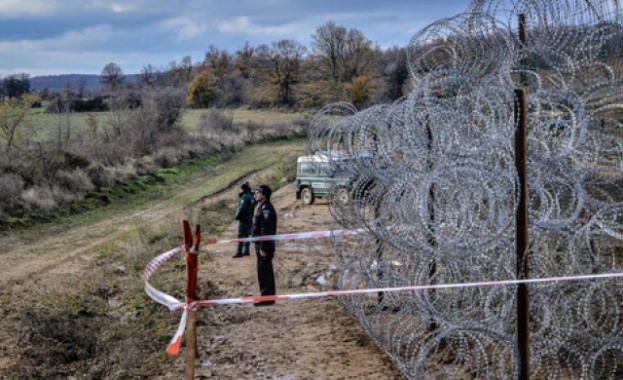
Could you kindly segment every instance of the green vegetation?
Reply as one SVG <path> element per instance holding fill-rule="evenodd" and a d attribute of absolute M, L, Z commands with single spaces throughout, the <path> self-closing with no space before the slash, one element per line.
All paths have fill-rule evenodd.
<path fill-rule="evenodd" d="M 262 110 L 246 109 L 231 109 L 224 112 L 231 114 L 234 125 L 244 125 L 249 123 L 253 123 L 264 126 L 276 125 L 280 123 L 287 124 L 291 124 L 311 116 L 311 112 L 286 112 L 273 109 Z M 187 109 L 182 116 L 182 125 L 187 129 L 191 130 L 196 129 L 199 124 L 201 116 L 208 111 L 205 109 Z"/>
<path fill-rule="evenodd" d="M 118 219 L 119 223 L 109 223 L 107 229 L 99 232 L 93 238 L 105 238 L 89 250 L 91 259 L 85 272 L 62 278 L 53 286 L 33 286 L 31 282 L 13 284 L 0 290 L 0 304 L 3 308 L 6 329 L 20 332 L 22 337 L 11 355 L 17 358 L 7 374 L 8 379 L 77 377 L 95 379 L 113 378 L 117 379 L 148 378 L 161 375 L 162 369 L 170 368 L 177 359 L 166 355 L 164 350 L 180 317 L 154 302 L 145 294 L 141 274 L 147 263 L 160 253 L 181 245 L 180 218 L 165 213 L 158 222 L 140 219 L 140 212 L 157 204 L 160 209 L 173 210 L 191 222 L 201 224 L 204 239 L 218 237 L 231 222 L 235 204 L 224 199 L 206 202 L 202 199 L 218 192 L 229 192 L 234 197 L 241 178 L 253 173 L 253 183 L 265 182 L 277 187 L 285 183 L 283 179 L 295 172 L 296 158 L 305 148 L 305 139 L 294 139 L 267 142 L 235 151 L 225 160 L 215 156 L 161 171 L 158 181 L 145 180 L 139 185 L 129 185 L 135 192 L 116 190 L 114 201 L 105 206 L 59 218 L 52 224 L 38 224 L 20 234 L 12 233 L 10 238 L 14 245 L 17 238 L 26 241 L 34 234 L 40 238 L 61 233 L 74 226 L 96 225 L 108 220 Z M 178 298 L 183 299 L 184 261 L 173 259 L 163 265 L 151 282 L 154 286 Z M 201 299 L 217 297 L 209 283 L 199 288 Z M 119 228 L 123 225 L 135 225 L 132 230 Z"/>
<path fill-rule="evenodd" d="M 198 119 L 185 118 L 177 95 L 154 93 L 143 98 L 143 108 L 87 114 L 55 114 L 31 112 L 28 116 L 38 118 L 35 125 L 21 123 L 26 117 L 15 118 L 16 122 L 5 128 L 7 155 L 0 155 L 0 230 L 14 228 L 31 222 L 52 220 L 59 216 L 82 212 L 115 202 L 135 193 L 158 195 L 159 185 L 170 176 L 176 176 L 178 171 L 203 165 L 213 161 L 226 161 L 236 151 L 259 142 L 305 136 L 307 122 L 304 114 L 272 111 L 226 110 L 192 110 L 187 114 Z M 6 114 L 24 115 L 27 108 L 7 102 L 5 108 Z M 181 123 L 194 124 L 191 129 Z"/>
<path fill-rule="evenodd" d="M 113 111 L 61 114 L 45 113 L 45 102 L 44 106 L 31 109 L 31 115 L 37 115 L 36 123 L 38 126 L 38 136 L 41 141 L 49 141 L 57 138 L 59 123 L 65 129 L 68 124 L 76 135 L 84 135 L 90 133 L 89 119 L 95 120 L 99 133 L 104 133 L 108 126 L 108 122 L 114 115 Z M 271 109 L 267 110 L 237 109 L 222 111 L 231 114 L 233 121 L 236 125 L 244 125 L 250 123 L 254 123 L 263 126 L 269 126 L 281 123 L 293 123 L 311 116 L 311 113 L 305 112 L 288 112 Z M 209 111 L 206 109 L 187 109 L 182 114 L 180 123 L 185 130 L 192 131 L 196 129 L 199 124 L 201 116 Z"/>
<path fill-rule="evenodd" d="M 59 218 L 74 224 L 88 223 L 101 218 L 106 218 L 130 207 L 137 208 L 151 202 L 177 196 L 169 200 L 176 206 L 181 207 L 209 193 L 228 187 L 242 175 L 265 168 L 263 177 L 271 186 L 278 188 L 285 181 L 295 178 L 296 164 L 283 159 L 281 149 L 267 149 L 267 146 L 291 146 L 298 147 L 297 152 L 302 152 L 306 142 L 301 137 L 287 140 L 279 140 L 239 149 L 226 155 L 216 154 L 171 168 L 160 169 L 153 173 L 135 178 L 104 191 L 90 193 L 82 200 L 50 211 L 40 210 L 36 212 L 28 213 L 21 217 L 12 217 L 0 222 L 0 230 L 14 230 L 31 229 L 34 224 L 55 221 L 54 225 L 59 226 Z M 182 193 L 185 188 L 198 188 L 195 192 L 189 191 Z M 201 182 L 205 187 L 188 186 L 189 182 L 192 186 Z"/>

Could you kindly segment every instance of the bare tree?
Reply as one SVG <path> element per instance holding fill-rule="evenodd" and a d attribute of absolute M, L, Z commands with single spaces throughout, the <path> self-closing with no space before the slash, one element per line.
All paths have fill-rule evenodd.
<path fill-rule="evenodd" d="M 211 104 L 215 106 L 227 106 L 237 104 L 241 104 L 245 98 L 252 97 L 253 88 L 245 88 L 244 85 L 250 83 L 249 79 L 254 70 L 250 61 L 246 73 L 236 70 L 236 60 L 233 55 L 210 44 L 209 50 L 205 53 L 205 57 L 201 66 L 202 70 L 201 75 L 208 79 L 209 84 L 215 91 L 215 98 L 216 102 Z"/>
<path fill-rule="evenodd" d="M 191 81 L 192 77 L 193 66 L 192 63 L 192 58 L 188 55 L 183 57 L 181 63 L 178 68 L 179 68 L 182 82 L 184 83 L 188 83 Z"/>
<path fill-rule="evenodd" d="M 381 66 L 381 71 L 385 77 L 387 82 L 387 88 L 386 95 L 390 101 L 398 99 L 406 93 L 409 75 L 407 64 L 407 54 L 405 48 L 394 47 L 384 51 Z"/>
<path fill-rule="evenodd" d="M 11 158 L 11 151 L 19 146 L 21 141 L 23 128 L 26 120 L 29 116 L 29 112 L 31 108 L 39 99 L 37 95 L 32 94 L 26 94 L 20 97 L 5 97 L 0 104 L 0 141 L 4 146 L 7 158 Z"/>
<path fill-rule="evenodd" d="M 71 137 L 71 119 L 72 107 L 76 99 L 76 94 L 73 89 L 71 81 L 67 79 L 62 89 L 61 93 L 57 99 L 58 111 L 58 131 L 57 135 L 59 148 L 62 148 L 64 142 L 70 141 Z"/>
<path fill-rule="evenodd" d="M 155 67 L 150 64 L 143 66 L 140 73 L 140 79 L 142 84 L 149 86 L 154 86 L 156 83 L 158 79 L 158 73 Z"/>
<path fill-rule="evenodd" d="M 205 57 L 202 66 L 204 70 L 209 70 L 215 77 L 220 78 L 224 81 L 225 78 L 230 75 L 231 71 L 233 71 L 233 58 L 227 51 L 221 50 L 210 44 L 209 50 L 205 53 Z"/>
<path fill-rule="evenodd" d="M 257 52 L 265 77 L 272 86 L 274 90 L 278 104 L 289 105 L 294 104 L 293 87 L 300 81 L 301 63 L 306 52 L 306 48 L 294 40 L 281 40 L 272 43 L 270 48 L 264 44 L 257 48 Z"/>
<path fill-rule="evenodd" d="M 249 79 L 252 75 L 254 68 L 254 62 L 256 54 L 255 52 L 255 48 L 249 45 L 248 40 L 243 47 L 235 53 L 236 57 L 235 64 L 236 68 L 244 79 Z"/>
<path fill-rule="evenodd" d="M 193 69 L 192 60 L 190 56 L 184 56 L 179 64 L 175 61 L 172 61 L 169 65 L 169 76 L 172 81 L 174 86 L 184 86 L 189 83 L 192 79 Z"/>
<path fill-rule="evenodd" d="M 351 29 L 347 32 L 342 53 L 339 57 L 342 77 L 342 82 L 350 82 L 355 78 L 365 75 L 369 75 L 374 71 L 377 58 L 380 54 L 375 54 L 375 50 L 371 41 L 367 39 L 363 33 L 357 29 Z"/>
<path fill-rule="evenodd" d="M 381 55 L 380 48 L 374 46 L 372 42 L 365 37 L 364 33 L 356 29 L 347 29 L 342 26 L 336 25 L 332 20 L 316 29 L 316 33 L 312 35 L 312 48 L 313 56 L 309 58 L 314 62 L 313 66 L 316 73 L 316 80 L 323 81 L 331 85 L 324 91 L 330 93 L 331 101 L 361 99 L 368 98 L 377 74 L 376 67 Z"/>
<path fill-rule="evenodd" d="M 101 79 L 104 84 L 112 91 L 116 91 L 125 79 L 124 73 L 120 66 L 113 62 L 110 62 L 103 67 L 101 74 Z"/>
<path fill-rule="evenodd" d="M 4 95 L 10 97 L 17 97 L 21 96 L 30 92 L 30 83 L 29 74 L 22 73 L 6 76 L 2 81 L 2 86 L 4 91 Z"/>
<path fill-rule="evenodd" d="M 334 21 L 329 21 L 324 25 L 320 26 L 316 29 L 316 33 L 312 35 L 312 51 L 319 59 L 320 66 L 318 68 L 323 78 L 332 80 L 335 85 L 340 81 L 340 62 L 344 60 L 342 59 L 347 32 L 345 27 L 336 25 Z"/>
<path fill-rule="evenodd" d="M 78 98 L 83 98 L 85 94 L 85 91 L 87 79 L 84 77 L 79 77 L 78 82 L 78 92 L 77 94 Z"/>

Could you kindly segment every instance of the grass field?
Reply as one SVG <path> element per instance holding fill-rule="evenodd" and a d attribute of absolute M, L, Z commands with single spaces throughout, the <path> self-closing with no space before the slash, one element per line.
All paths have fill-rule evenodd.
<path fill-rule="evenodd" d="M 97 123 L 98 129 L 100 132 L 107 127 L 108 122 L 113 116 L 113 112 L 103 112 L 60 114 L 54 114 L 44 113 L 45 107 L 34 108 L 32 113 L 35 117 L 35 123 L 39 139 L 44 140 L 53 139 L 57 137 L 60 130 L 65 131 L 70 127 L 71 135 L 80 135 L 88 130 L 89 118 L 93 118 Z M 264 125 L 272 125 L 292 122 L 298 119 L 306 118 L 312 115 L 310 112 L 286 112 L 275 110 L 264 110 L 232 109 L 223 111 L 232 115 L 234 124 L 243 125 L 250 122 L 255 124 Z M 207 111 L 206 109 L 186 109 L 182 116 L 182 124 L 185 129 L 192 130 L 196 128 L 200 120 L 201 115 Z"/>
<path fill-rule="evenodd" d="M 260 110 L 238 109 L 234 109 L 232 110 L 225 110 L 225 112 L 233 114 L 233 118 L 234 124 L 245 124 L 249 122 L 265 125 L 293 122 L 295 120 L 311 116 L 311 113 L 285 112 L 274 110 Z M 182 122 L 185 128 L 192 129 L 196 127 L 202 114 L 206 112 L 206 109 L 189 109 L 184 113 Z"/>

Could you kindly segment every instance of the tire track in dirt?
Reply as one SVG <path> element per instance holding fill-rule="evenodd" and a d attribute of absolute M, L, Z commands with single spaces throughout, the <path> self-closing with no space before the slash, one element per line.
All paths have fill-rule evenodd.
<path fill-rule="evenodd" d="M 179 207 L 166 207 L 160 208 L 156 205 L 147 209 L 135 210 L 115 216 L 114 220 L 107 219 L 91 225 L 78 227 L 68 230 L 63 236 L 50 236 L 30 244 L 23 243 L 21 247 L 15 248 L 1 254 L 2 262 L 0 266 L 0 285 L 21 284 L 32 281 L 36 281 L 46 274 L 63 266 L 63 272 L 67 274 L 77 273 L 85 267 L 92 258 L 90 253 L 96 247 L 118 239 L 122 235 L 132 231 L 134 227 L 132 220 L 148 220 L 152 222 L 156 222 L 180 212 Z M 196 200 L 190 202 L 189 206 L 205 203 L 215 200 L 234 189 L 244 180 L 249 180 L 262 170 L 254 170 L 241 175 L 224 186 Z M 104 237 L 93 237 L 99 235 Z M 184 195 L 181 193 L 176 196 Z"/>
<path fill-rule="evenodd" d="M 213 192 L 194 201 L 192 201 L 187 205 L 191 206 L 199 204 L 204 203 L 209 200 L 217 197 L 226 193 L 227 192 L 232 190 L 240 185 L 244 180 L 248 181 L 262 171 L 260 170 L 256 170 L 244 174 L 238 177 L 230 182 L 225 186 Z"/>

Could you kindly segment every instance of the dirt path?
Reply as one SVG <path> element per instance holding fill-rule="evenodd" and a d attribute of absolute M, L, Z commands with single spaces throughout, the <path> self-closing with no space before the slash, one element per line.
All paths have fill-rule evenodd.
<path fill-rule="evenodd" d="M 347 313 L 335 298 L 315 298 L 303 300 L 282 301 L 271 307 L 255 308 L 250 304 L 199 309 L 198 320 L 210 320 L 214 325 L 203 325 L 199 321 L 198 334 L 199 357 L 195 371 L 196 378 L 235 379 L 280 379 L 284 380 L 327 379 L 402 379 L 400 375 L 387 358 L 362 331 L 360 327 Z M 336 270 L 334 258 L 323 239 L 278 242 L 274 264 L 278 295 L 328 290 L 315 281 L 321 275 L 326 277 Z M 258 294 L 254 255 L 233 260 L 235 245 L 209 245 L 210 260 L 200 265 L 199 286 L 208 284 L 217 288 L 221 298 L 231 298 Z M 272 201 L 278 213 L 278 233 L 324 230 L 331 228 L 331 217 L 326 203 L 321 200 L 310 207 L 295 199 L 293 185 L 288 185 L 275 192 Z M 184 358 L 182 353 L 175 368 L 162 379 L 179 379 L 183 372 Z M 235 238 L 237 225 L 232 223 L 222 238 Z"/>
<path fill-rule="evenodd" d="M 195 379 L 280 379 L 284 380 L 321 379 L 398 379 L 402 378 L 384 353 L 379 350 L 335 298 L 315 298 L 311 299 L 279 302 L 274 306 L 256 309 L 250 304 L 199 309 L 198 318 L 198 339 L 199 357 L 196 362 Z M 138 221 L 159 220 L 166 217 L 180 220 L 178 207 L 160 204 L 137 211 L 129 211 L 111 220 L 71 228 L 63 233 L 39 239 L 32 237 L 32 241 L 4 239 L 0 242 L 0 285 L 8 289 L 12 287 L 49 286 L 63 277 L 77 273 L 91 263 L 92 257 L 89 253 L 98 245 L 132 233 Z M 334 259 L 324 240 L 309 240 L 278 242 L 275 263 L 277 290 L 280 295 L 327 290 L 316 281 L 319 275 L 330 276 L 336 268 Z M 199 280 L 199 292 L 209 289 L 221 299 L 258 294 L 254 256 L 232 259 L 235 245 L 210 245 L 206 258 L 201 261 Z M 279 217 L 278 232 L 283 233 L 331 229 L 331 218 L 326 203 L 319 201 L 310 207 L 295 199 L 293 185 L 288 185 L 275 192 L 272 199 Z M 162 368 L 164 375 L 158 379 L 183 379 L 185 356 L 183 350 L 170 368 Z M 235 192 L 221 191 L 214 195 L 204 197 L 194 202 L 200 205 L 228 198 L 234 204 L 237 200 Z M 225 239 L 235 237 L 237 224 L 233 222 L 221 237 Z M 14 337 L 4 341 L 4 348 L 8 351 L 15 342 Z M 0 369 L 9 363 L 9 357 L 0 358 Z M 154 339 L 154 343 L 166 348 L 166 343 Z M 2 335 L 6 337 L 12 335 L 6 331 Z M 177 326 L 169 326 L 172 333 Z"/>

